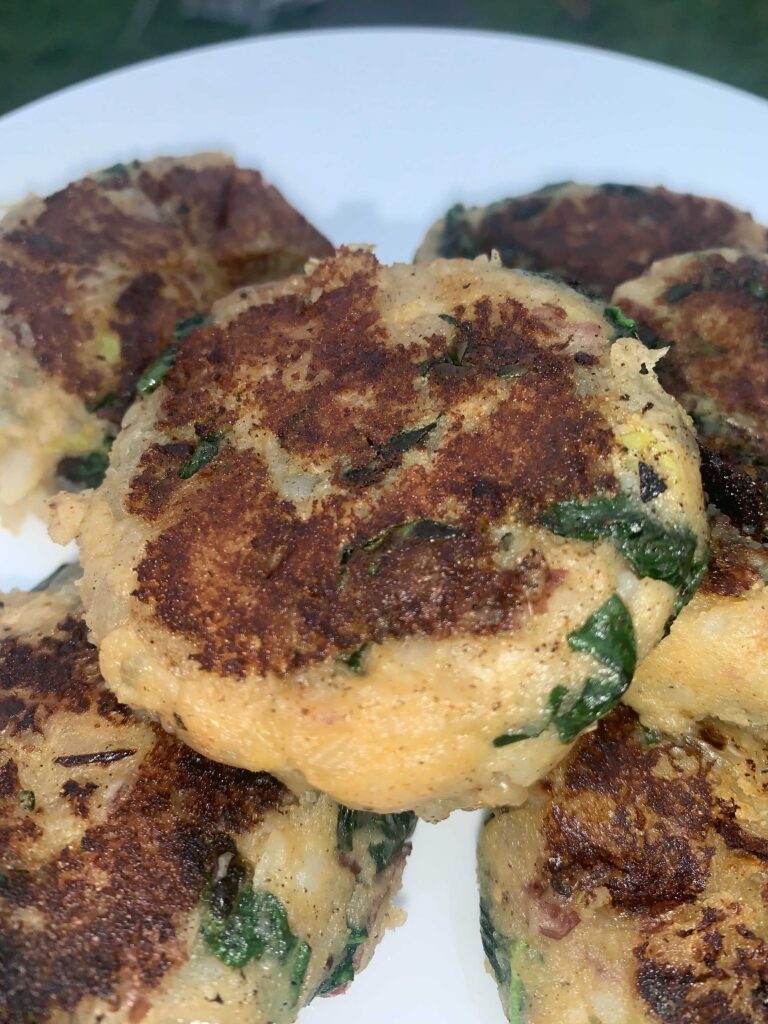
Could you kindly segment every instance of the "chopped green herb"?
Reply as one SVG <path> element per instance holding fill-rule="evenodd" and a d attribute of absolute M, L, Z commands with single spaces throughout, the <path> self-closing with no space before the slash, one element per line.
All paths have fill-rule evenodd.
<path fill-rule="evenodd" d="M 625 604 L 618 595 L 613 595 L 587 619 L 583 626 L 569 634 L 568 643 L 572 650 L 589 654 L 597 661 L 604 665 L 614 673 L 631 679 L 636 666 L 637 655 L 634 628 L 631 616 Z"/>
<path fill-rule="evenodd" d="M 669 287 L 664 294 L 664 300 L 672 304 L 676 304 L 695 292 L 700 288 L 699 282 L 682 282 Z"/>
<path fill-rule="evenodd" d="M 608 321 L 615 329 L 617 338 L 626 337 L 637 337 L 637 324 L 634 319 L 625 315 L 619 306 L 607 306 L 604 311 L 605 317 Z"/>
<path fill-rule="evenodd" d="M 337 816 L 337 848 L 343 852 L 351 852 L 353 845 L 353 834 L 357 827 L 358 814 L 365 813 L 348 808 L 340 804 Z"/>
<path fill-rule="evenodd" d="M 554 687 L 549 696 L 546 708 L 535 726 L 500 735 L 493 740 L 493 746 L 501 747 L 541 735 L 549 725 L 553 725 L 562 743 L 569 743 L 588 726 L 603 717 L 615 707 L 631 682 L 637 659 L 634 627 L 630 613 L 621 599 L 615 594 L 592 614 L 582 626 L 568 635 L 568 642 L 571 649 L 589 654 L 604 667 L 605 673 L 587 678 L 580 691 L 574 694 L 562 685 Z"/>
<path fill-rule="evenodd" d="M 19 802 L 22 808 L 27 811 L 34 811 L 36 804 L 36 798 L 33 790 L 22 790 L 19 794 Z"/>
<path fill-rule="evenodd" d="M 547 720 L 543 725 L 521 730 L 514 732 L 505 733 L 495 738 L 492 742 L 493 746 L 499 748 L 532 738 L 536 738 L 543 733 L 549 723 Z"/>
<path fill-rule="evenodd" d="M 480 906 L 480 925 L 483 948 L 496 980 L 499 985 L 504 985 L 508 979 L 509 973 L 508 961 L 504 954 L 509 940 L 496 929 L 491 918 L 489 904 L 481 897 Z"/>
<path fill-rule="evenodd" d="M 387 471 L 399 463 L 399 456 L 403 453 L 422 444 L 438 424 L 438 419 L 421 427 L 407 429 L 399 432 L 382 445 L 375 448 L 375 456 L 365 465 L 344 470 L 341 474 L 341 478 L 352 483 L 365 486 L 375 482 Z"/>
<path fill-rule="evenodd" d="M 343 656 L 338 659 L 347 667 L 350 672 L 360 675 L 365 674 L 365 665 L 366 655 L 371 646 L 371 642 L 365 642 L 348 656 Z"/>
<path fill-rule="evenodd" d="M 177 341 L 181 341 L 198 328 L 207 325 L 209 317 L 202 313 L 197 313 L 176 323 L 174 329 L 174 336 Z"/>
<path fill-rule="evenodd" d="M 605 675 L 589 677 L 575 700 L 564 692 L 564 687 L 556 687 L 549 700 L 556 705 L 552 721 L 562 743 L 572 742 L 586 727 L 603 717 L 615 707 L 631 682 L 637 658 L 634 628 L 630 613 L 620 598 L 615 595 L 588 618 L 584 625 L 568 636 L 569 646 L 574 650 L 589 654 L 607 669 Z"/>
<path fill-rule="evenodd" d="M 367 930 L 350 927 L 346 947 L 341 958 L 318 988 L 316 995 L 325 995 L 335 991 L 350 983 L 355 977 L 354 956 L 357 948 L 369 938 Z"/>
<path fill-rule="evenodd" d="M 499 543 L 499 547 L 504 551 L 509 551 L 513 545 L 514 536 L 512 532 L 507 532 L 500 537 Z"/>
<path fill-rule="evenodd" d="M 311 957 L 311 946 L 305 941 L 301 940 L 296 942 L 289 953 L 287 958 L 289 985 L 291 994 L 290 1007 L 295 1007 L 304 981 Z"/>
<path fill-rule="evenodd" d="M 137 381 L 136 390 L 138 394 L 144 396 L 154 392 L 172 367 L 177 357 L 180 342 L 195 330 L 208 322 L 208 318 L 203 314 L 197 314 L 177 322 L 174 329 L 174 341 L 151 362 L 147 366 Z"/>
<path fill-rule="evenodd" d="M 131 171 L 137 169 L 140 165 L 139 160 L 134 160 L 127 163 L 121 162 L 116 163 L 95 173 L 93 176 L 96 180 L 102 182 L 117 177 L 124 177 L 129 175 Z"/>
<path fill-rule="evenodd" d="M 119 396 L 115 393 L 112 392 L 107 394 L 102 398 L 93 403 L 86 403 L 86 407 L 87 411 L 93 413 L 115 405 L 119 401 Z"/>
<path fill-rule="evenodd" d="M 178 476 L 182 479 L 189 479 L 211 462 L 218 455 L 222 437 L 222 433 L 214 433 L 200 438 L 194 451 L 190 457 L 182 463 L 178 471 Z"/>
<path fill-rule="evenodd" d="M 411 812 L 384 814 L 353 810 L 340 805 L 337 820 L 337 845 L 340 852 L 352 852 L 355 831 L 380 832 L 383 839 L 369 843 L 368 850 L 378 873 L 390 863 L 395 855 L 412 834 L 416 825 L 416 816 Z"/>
<path fill-rule="evenodd" d="M 523 367 L 517 364 L 506 364 L 508 365 L 503 365 L 496 370 L 497 377 L 506 378 L 519 378 L 528 374 L 532 370 L 528 367 Z"/>
<path fill-rule="evenodd" d="M 666 527 L 637 505 L 629 494 L 620 494 L 614 497 L 596 497 L 583 500 L 570 499 L 551 506 L 540 518 L 541 523 L 559 535 L 589 541 L 610 539 L 638 575 L 664 581 L 681 591 L 685 592 L 700 574 L 701 566 L 695 559 L 697 541 L 692 531 L 685 527 Z"/>
<path fill-rule="evenodd" d="M 765 299 L 768 294 L 764 285 L 758 280 L 749 281 L 748 290 L 752 296 L 757 299 Z"/>
<path fill-rule="evenodd" d="M 291 987 L 298 992 L 304 977 L 311 952 L 309 946 L 294 935 L 289 926 L 286 912 L 281 900 L 266 890 L 255 890 L 250 886 L 243 886 L 230 912 L 222 917 L 210 912 L 203 921 L 202 932 L 205 942 L 216 956 L 229 967 L 237 969 L 244 967 L 251 961 L 268 955 L 289 966 Z"/>
<path fill-rule="evenodd" d="M 145 369 L 138 379 L 136 386 L 137 394 L 144 396 L 150 394 L 156 390 L 172 366 L 175 361 L 178 348 L 177 344 L 173 343 L 156 357 Z"/>
<path fill-rule="evenodd" d="M 492 921 L 488 904 L 481 897 L 480 914 L 481 937 L 484 951 L 500 989 L 506 993 L 505 1008 L 510 1024 L 524 1024 L 525 1013 L 529 1005 L 529 997 L 521 976 L 521 970 L 524 958 L 542 960 L 541 955 L 534 950 L 522 939 L 510 939 L 497 930 Z"/>
<path fill-rule="evenodd" d="M 507 1014 L 510 1024 L 524 1024 L 526 1011 L 529 1005 L 529 997 L 520 973 L 523 957 L 528 956 L 533 952 L 526 942 L 521 939 L 516 939 L 511 942 L 510 953 L 510 973 L 508 989 Z"/>
<path fill-rule="evenodd" d="M 341 564 L 347 564 L 356 549 L 364 550 L 368 552 L 376 550 L 388 542 L 397 543 L 410 539 L 440 540 L 460 536 L 465 532 L 462 528 L 428 519 L 418 519 L 388 527 L 358 546 L 348 545 L 342 550 Z"/>
<path fill-rule="evenodd" d="M 655 745 L 661 742 L 664 738 L 662 733 L 658 730 L 649 728 L 639 723 L 638 723 L 641 734 L 641 739 L 642 745 L 647 747 Z"/>
<path fill-rule="evenodd" d="M 428 376 L 433 369 L 440 369 L 446 373 L 453 367 L 462 367 L 466 372 L 457 375 L 461 376 L 476 372 L 476 368 L 468 366 L 466 360 L 475 342 L 473 326 L 470 320 L 459 320 L 455 317 L 444 314 L 439 314 L 440 318 L 451 324 L 455 329 L 455 336 L 453 345 L 440 357 L 424 361 L 418 364 L 421 370 L 422 376 Z M 455 371 L 451 371 L 451 375 L 455 375 Z"/>
<path fill-rule="evenodd" d="M 98 487 L 102 482 L 109 464 L 109 451 L 112 445 L 113 439 L 105 435 L 101 448 L 82 456 L 68 456 L 60 460 L 57 467 L 57 474 L 71 484 L 84 489 Z"/>

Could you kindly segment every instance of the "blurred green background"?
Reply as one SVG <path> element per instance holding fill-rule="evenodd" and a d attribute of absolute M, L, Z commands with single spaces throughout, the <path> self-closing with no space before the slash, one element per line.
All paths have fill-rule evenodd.
<path fill-rule="evenodd" d="M 348 25 L 425 24 L 498 29 L 576 41 L 649 58 L 690 69 L 768 97 L 768 0 L 481 0 L 0 0 L 0 113 L 13 108 L 63 86 L 135 61 L 200 45 L 265 32 Z"/>

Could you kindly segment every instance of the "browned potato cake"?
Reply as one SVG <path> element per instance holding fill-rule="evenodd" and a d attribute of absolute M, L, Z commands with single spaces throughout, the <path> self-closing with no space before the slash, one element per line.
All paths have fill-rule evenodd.
<path fill-rule="evenodd" d="M 70 574 L 47 592 L 5 595 L 0 606 L 0 1020 L 5 1024 L 179 1024 L 287 1024 L 314 995 L 341 991 L 368 959 L 386 924 L 392 894 L 398 888 L 414 816 L 358 815 L 313 792 L 294 798 L 275 778 L 209 762 L 158 727 L 138 718 L 102 687 L 95 649 L 89 644 L 79 598 Z"/>
<path fill-rule="evenodd" d="M 697 455 L 686 416 L 655 381 L 653 358 L 637 339 L 623 338 L 613 313 L 565 286 L 482 259 L 384 267 L 368 251 L 346 251 L 277 286 L 240 291 L 214 308 L 212 321 L 186 337 L 160 388 L 129 411 L 103 488 L 59 503 L 60 537 L 79 533 L 85 570 L 83 594 L 107 683 L 129 704 L 153 711 L 172 729 L 181 715 L 185 740 L 215 759 L 275 773 L 290 785 L 317 787 L 352 807 L 385 812 L 414 808 L 436 817 L 454 806 L 508 803 L 560 758 L 577 734 L 613 707 L 701 571 L 706 531 Z"/>
<path fill-rule="evenodd" d="M 693 417 L 703 443 L 732 466 L 752 476 L 768 495 L 768 276 L 768 257 L 726 250 L 687 254 L 659 261 L 645 275 L 618 287 L 613 298 L 627 314 L 637 320 L 641 337 L 653 347 L 671 346 L 657 367 L 661 381 Z"/>
<path fill-rule="evenodd" d="M 615 184 L 596 186 L 567 182 L 477 208 L 454 207 L 430 229 L 417 254 L 418 261 L 444 257 L 471 257 L 497 250 L 506 266 L 553 273 L 607 299 L 617 285 L 641 273 L 655 260 L 672 254 L 727 245 L 762 252 L 766 250 L 766 229 L 755 223 L 750 215 L 717 200 L 656 188 Z"/>
<path fill-rule="evenodd" d="M 644 730 L 632 712 L 622 706 L 575 746 L 566 761 L 533 790 L 526 806 L 496 812 L 485 824 L 478 849 L 483 941 L 509 1021 L 513 1024 L 751 1024 L 768 1019 L 768 920 L 765 867 L 768 855 L 765 797 L 768 780 L 768 742 L 765 731 L 755 732 L 709 720 L 693 738 L 677 740 Z"/>
<path fill-rule="evenodd" d="M 299 270 L 309 256 L 328 254 L 331 246 L 256 171 L 240 169 L 227 157 L 213 154 L 120 165 L 76 182 L 46 199 L 32 197 L 10 211 L 0 225 L 0 521 L 11 526 L 43 495 L 57 489 L 57 481 L 69 486 L 93 486 L 104 475 L 109 443 L 147 363 L 190 327 L 188 320 L 240 282 L 270 279 Z"/>

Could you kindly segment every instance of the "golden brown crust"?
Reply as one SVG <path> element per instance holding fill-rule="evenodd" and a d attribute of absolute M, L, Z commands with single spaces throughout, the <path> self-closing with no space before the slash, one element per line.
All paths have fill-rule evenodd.
<path fill-rule="evenodd" d="M 643 747 L 635 735 L 636 715 L 623 706 L 598 726 L 598 731 L 578 746 L 558 780 L 544 826 L 547 844 L 546 869 L 549 885 L 558 892 L 572 894 L 576 889 L 590 894 L 600 885 L 608 889 L 613 906 L 646 911 L 660 904 L 674 904 L 695 898 L 704 888 L 712 852 L 707 843 L 707 829 L 711 822 L 706 760 L 695 755 L 695 767 L 678 768 L 668 748 L 659 744 Z"/>
<path fill-rule="evenodd" d="M 763 873 L 768 854 L 768 838 L 747 793 L 766 794 L 764 746 L 740 748 L 732 730 L 727 736 L 716 723 L 704 723 L 696 739 L 677 742 L 642 732 L 634 714 L 623 706 L 598 725 L 597 731 L 579 741 L 566 763 L 548 778 L 541 830 L 544 843 L 537 876 L 530 884 L 538 900 L 551 908 L 547 919 L 571 918 L 570 930 L 580 924 L 603 890 L 617 913 L 628 914 L 641 939 L 633 950 L 635 990 L 651 1018 L 672 1024 L 742 1024 L 767 1018 L 765 997 L 768 990 L 768 950 L 760 924 L 765 908 L 751 903 L 751 886 Z M 765 904 L 768 895 L 763 885 L 759 899 Z"/>
<path fill-rule="evenodd" d="M 154 202 L 165 209 L 172 209 L 192 241 L 211 252 L 215 261 L 224 273 L 230 288 L 241 284 L 273 279 L 301 269 L 308 258 L 331 255 L 331 244 L 255 170 L 242 169 L 225 162 L 199 167 L 179 162 L 170 166 L 159 161 L 139 168 L 135 175 L 139 187 Z"/>
<path fill-rule="evenodd" d="M 187 954 L 185 915 L 200 901 L 219 855 L 234 851 L 234 837 L 253 829 L 268 810 L 281 807 L 287 793 L 275 779 L 208 762 L 155 726 L 146 726 L 155 735 L 148 752 L 140 756 L 135 749 L 101 752 L 90 749 L 56 760 L 70 767 L 71 775 L 63 784 L 61 794 L 86 827 L 78 844 L 66 846 L 34 868 L 33 848 L 44 842 L 48 820 L 43 809 L 25 803 L 13 755 L 0 753 L 0 874 L 0 1021 L 48 1021 L 55 1012 L 74 1011 L 88 996 L 118 1005 L 128 992 L 155 987 Z M 24 730 L 40 733 L 64 714 L 86 715 L 119 724 L 130 722 L 132 714 L 101 688 L 96 651 L 87 643 L 85 626 L 78 616 L 63 619 L 52 635 L 30 641 L 11 636 L 0 642 L 0 692 L 6 709 L 1 735 L 18 738 Z M 103 788 L 92 773 L 107 770 L 108 753 L 127 759 L 142 756 L 136 773 L 114 798 L 107 821 L 92 821 L 92 804 Z M 83 781 L 81 765 L 88 765 L 88 781 Z"/>
<path fill-rule="evenodd" d="M 739 597 L 763 581 L 768 580 L 768 551 L 765 547 L 742 536 L 722 517 L 718 517 L 712 522 L 711 537 L 711 554 L 707 571 L 700 588 L 702 594 L 723 597 Z"/>
<path fill-rule="evenodd" d="M 0 293 L 3 299 L 2 315 L 18 345 L 32 353 L 41 367 L 67 390 L 94 406 L 109 398 L 99 414 L 120 420 L 140 370 L 172 341 L 175 323 L 201 310 L 240 281 L 260 280 L 299 270 L 308 257 L 329 254 L 331 245 L 255 171 L 240 170 L 224 157 L 206 162 L 164 160 L 131 166 L 79 181 L 43 200 L 18 209 L 0 236 Z"/>
<path fill-rule="evenodd" d="M 481 634 L 514 627 L 524 610 L 545 599 L 553 580 L 542 557 L 534 555 L 509 569 L 497 566 L 498 545 L 487 528 L 511 509 L 529 523 L 550 502 L 616 488 L 609 463 L 614 437 L 595 403 L 579 395 L 576 381 L 598 358 L 558 343 L 555 328 L 566 314 L 551 306 L 536 314 L 512 298 L 494 302 L 489 297 L 445 312 L 452 325 L 426 339 L 426 349 L 392 342 L 378 308 L 378 265 L 373 254 L 346 252 L 295 283 L 295 291 L 269 304 L 251 306 L 229 323 L 201 329 L 189 337 L 167 379 L 158 423 L 165 436 L 218 437 L 218 454 L 190 480 L 179 479 L 178 470 L 191 451 L 181 443 L 149 446 L 131 483 L 127 509 L 159 527 L 138 567 L 138 596 L 164 624 L 192 641 L 201 666 L 227 674 L 284 672 L 335 653 L 349 653 L 366 641 L 416 634 L 445 637 L 455 630 Z M 284 456 L 332 466 L 334 493 L 309 517 L 276 496 L 264 458 L 254 450 L 235 448 L 227 439 L 250 409 L 258 408 L 259 426 L 279 440 Z M 493 410 L 430 449 L 444 416 L 483 394 L 494 400 Z M 415 388 L 423 385 L 438 412 L 427 423 L 414 421 Z M 292 374 L 300 356 L 312 399 Z M 429 460 L 402 467 L 405 452 L 425 452 Z M 463 346 L 461 365 L 442 359 L 455 343 Z M 400 468 L 396 486 L 384 487 L 389 471 Z M 345 390 L 355 394 L 354 404 L 334 401 Z"/>
<path fill-rule="evenodd" d="M 765 467 L 768 457 L 768 265 L 766 258 L 747 254 L 710 252 L 658 264 L 647 276 L 647 286 L 643 278 L 619 288 L 615 296 L 626 313 L 638 320 L 642 339 L 656 347 L 671 344 L 671 348 L 657 366 L 661 381 L 694 418 L 705 444 L 733 465 L 747 471 L 768 489 Z"/>
<path fill-rule="evenodd" d="M 443 256 L 470 256 L 498 250 L 506 266 L 553 272 L 607 299 L 617 285 L 642 273 L 653 261 L 668 255 L 724 245 L 739 245 L 747 222 L 756 238 L 761 233 L 749 216 L 722 202 L 656 188 L 608 184 L 593 188 L 567 185 L 496 203 L 484 210 L 478 222 L 471 226 L 458 215 L 459 226 L 452 233 L 445 227 Z M 760 248 L 765 248 L 764 232 Z"/>

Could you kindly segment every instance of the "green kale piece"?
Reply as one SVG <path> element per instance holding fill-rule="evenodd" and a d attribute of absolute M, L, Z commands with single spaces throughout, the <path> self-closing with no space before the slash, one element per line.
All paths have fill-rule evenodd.
<path fill-rule="evenodd" d="M 219 453 L 220 444 L 223 434 L 216 432 L 200 438 L 192 455 L 179 466 L 178 475 L 181 479 L 189 479 L 212 461 Z"/>
<path fill-rule="evenodd" d="M 271 956 L 288 969 L 288 982 L 293 1001 L 291 1005 L 295 1005 L 311 956 L 311 947 L 291 931 L 284 906 L 280 900 L 267 890 L 255 890 L 249 885 L 243 885 L 230 908 L 222 909 L 211 904 L 202 926 L 202 935 L 209 948 L 223 963 L 234 969 L 241 969 L 253 960 Z"/>
<path fill-rule="evenodd" d="M 632 318 L 625 315 L 619 306 L 607 306 L 604 311 L 605 318 L 614 329 L 616 333 L 616 338 L 631 337 L 637 338 L 637 322 Z"/>
<path fill-rule="evenodd" d="M 351 852 L 353 848 L 354 832 L 364 829 L 380 833 L 381 838 L 369 843 L 368 851 L 373 860 L 377 874 L 390 864 L 396 854 L 413 833 L 417 822 L 416 814 L 409 812 L 383 814 L 354 810 L 340 804 L 337 819 L 337 848 L 343 852 Z"/>
<path fill-rule="evenodd" d="M 570 743 L 587 727 L 613 710 L 628 687 L 635 670 L 637 658 L 635 635 L 631 615 L 621 599 L 615 594 L 592 614 L 582 626 L 568 635 L 568 642 L 571 649 L 589 654 L 604 667 L 602 673 L 588 678 L 575 695 L 562 685 L 554 687 L 550 694 L 546 708 L 535 725 L 498 736 L 492 742 L 496 748 L 541 735 L 549 725 L 553 725 L 562 743 Z"/>
<path fill-rule="evenodd" d="M 610 540 L 639 576 L 662 580 L 685 594 L 702 574 L 702 563 L 696 560 L 697 539 L 688 527 L 667 527 L 651 516 L 627 493 L 614 496 L 598 496 L 586 499 L 568 499 L 549 507 L 540 518 L 540 522 L 558 535 L 589 541 Z"/>
<path fill-rule="evenodd" d="M 316 995 L 325 995 L 335 991 L 350 983 L 355 978 L 354 956 L 358 947 L 369 938 L 367 930 L 350 927 L 347 942 L 342 957 L 332 968 L 330 972 L 317 989 Z"/>

